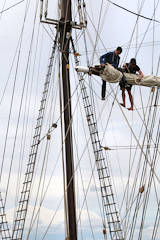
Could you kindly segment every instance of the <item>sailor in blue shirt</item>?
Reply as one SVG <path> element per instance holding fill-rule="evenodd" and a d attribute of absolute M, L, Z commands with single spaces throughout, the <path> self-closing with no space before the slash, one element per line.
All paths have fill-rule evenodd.
<path fill-rule="evenodd" d="M 100 57 L 100 63 L 102 67 L 105 67 L 105 64 L 108 63 L 112 65 L 113 67 L 118 68 L 119 63 L 120 59 L 119 55 L 121 54 L 122 50 L 122 48 L 121 47 L 117 47 L 117 49 L 115 51 L 111 52 L 109 52 L 105 54 Z M 105 100 L 106 86 L 106 81 L 102 80 L 103 81 L 102 86 L 102 93 L 101 91 L 102 100 Z"/>

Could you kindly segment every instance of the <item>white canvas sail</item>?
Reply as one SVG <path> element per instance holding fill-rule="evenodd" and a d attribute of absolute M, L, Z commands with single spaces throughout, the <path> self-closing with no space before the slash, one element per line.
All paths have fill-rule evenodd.
<path fill-rule="evenodd" d="M 155 76 L 151 75 L 145 75 L 139 82 L 138 78 L 139 76 L 135 74 L 124 73 L 125 76 L 128 83 L 134 85 L 138 85 L 150 87 L 155 86 L 160 86 L 160 77 Z M 122 77 L 122 73 L 109 64 L 106 64 L 105 68 L 102 74 L 100 74 L 100 77 L 105 81 L 112 83 L 116 83 L 120 81 Z"/>

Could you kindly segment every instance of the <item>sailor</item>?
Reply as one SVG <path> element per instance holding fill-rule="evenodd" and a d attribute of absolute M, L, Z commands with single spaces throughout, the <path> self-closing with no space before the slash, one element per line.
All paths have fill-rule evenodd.
<path fill-rule="evenodd" d="M 126 89 L 128 93 L 131 106 L 131 107 L 127 109 L 129 110 L 133 110 L 133 98 L 131 92 L 132 85 L 127 83 L 126 78 L 123 77 L 120 82 L 119 84 L 120 86 L 121 91 L 122 89 L 122 101 L 124 102 L 120 104 L 124 107 L 125 107 L 125 89 Z M 143 78 L 143 74 L 138 65 L 136 65 L 136 59 L 134 58 L 132 58 L 129 63 L 125 63 L 122 69 L 123 71 L 123 72 L 135 74 L 136 74 L 138 71 L 139 75 L 137 80 L 139 81 Z"/>
<path fill-rule="evenodd" d="M 108 63 L 112 65 L 113 67 L 118 68 L 119 63 L 120 59 L 119 55 L 121 54 L 122 50 L 122 48 L 121 47 L 117 47 L 117 49 L 115 51 L 111 52 L 109 52 L 105 54 L 100 57 L 100 63 L 103 68 L 104 68 L 106 63 Z M 106 86 L 106 81 L 102 80 L 103 81 L 102 86 L 102 90 L 101 94 L 102 100 L 105 100 Z"/>

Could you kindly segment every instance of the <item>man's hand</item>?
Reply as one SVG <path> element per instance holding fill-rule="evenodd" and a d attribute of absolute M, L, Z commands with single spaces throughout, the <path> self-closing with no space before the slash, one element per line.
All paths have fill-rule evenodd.
<path fill-rule="evenodd" d="M 137 81 L 142 81 L 140 80 L 144 77 L 140 75 L 137 79 Z"/>
<path fill-rule="evenodd" d="M 101 64 L 102 67 L 105 67 L 105 64 Z"/>
<path fill-rule="evenodd" d="M 141 80 L 144 76 L 141 70 L 139 70 L 139 75 L 137 80 L 140 81 L 141 81 Z"/>

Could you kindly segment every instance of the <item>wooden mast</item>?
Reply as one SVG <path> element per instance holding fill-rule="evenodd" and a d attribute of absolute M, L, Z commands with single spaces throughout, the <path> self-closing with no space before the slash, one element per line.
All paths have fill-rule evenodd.
<path fill-rule="evenodd" d="M 71 0 L 61 0 L 61 18 L 59 23 L 60 35 L 60 41 L 62 56 L 61 54 L 62 60 L 62 76 L 63 94 L 64 114 L 65 136 L 65 145 L 66 171 L 67 193 L 67 201 L 68 217 L 68 221 L 69 239 L 72 240 L 76 240 L 77 238 L 76 214 L 75 202 L 74 179 L 73 149 L 72 144 L 72 121 L 71 100 L 70 85 L 69 62 L 69 49 L 71 33 L 72 28 L 71 23 L 72 19 L 71 8 Z"/>

